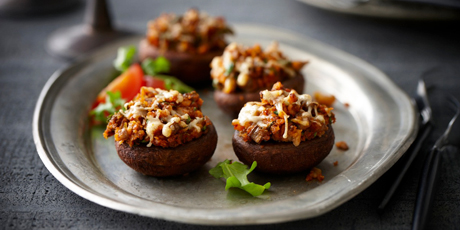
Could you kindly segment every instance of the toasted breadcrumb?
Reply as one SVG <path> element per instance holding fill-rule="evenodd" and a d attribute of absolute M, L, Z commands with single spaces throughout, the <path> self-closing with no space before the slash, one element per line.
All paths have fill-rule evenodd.
<path fill-rule="evenodd" d="M 345 151 L 349 149 L 349 148 L 346 142 L 345 141 L 342 141 L 338 142 L 335 144 L 338 149 L 343 150 Z"/>
<path fill-rule="evenodd" d="M 200 137 L 209 131 L 205 128 L 211 124 L 210 119 L 202 114 L 201 107 L 203 101 L 195 91 L 183 94 L 174 90 L 168 90 L 156 89 L 149 87 L 142 87 L 139 93 L 133 100 L 128 102 L 124 105 L 125 111 L 121 110 L 115 113 L 108 122 L 107 127 L 103 135 L 106 139 L 111 136 L 120 143 L 126 143 L 131 146 L 144 144 L 148 147 L 153 146 L 160 146 L 164 148 L 172 148 L 191 141 Z"/>
<path fill-rule="evenodd" d="M 330 95 L 322 93 L 317 91 L 317 92 L 314 93 L 314 97 L 315 99 L 318 103 L 323 104 L 329 107 L 334 103 L 336 98 L 335 97 L 334 95 Z"/>
<path fill-rule="evenodd" d="M 338 164 L 338 161 L 336 161 L 332 164 L 335 166 L 339 165 Z"/>
<path fill-rule="evenodd" d="M 163 13 L 157 18 L 147 23 L 147 31 L 146 36 L 150 44 L 158 48 L 163 51 L 168 50 L 191 53 L 202 54 L 215 50 L 221 50 L 226 46 L 225 35 L 233 33 L 223 17 L 212 17 L 204 12 L 192 8 L 188 10 L 182 15 L 178 15 L 171 13 Z"/>
<path fill-rule="evenodd" d="M 307 176 L 306 179 L 306 181 L 311 181 L 315 179 L 319 182 L 322 182 L 324 179 L 324 175 L 323 177 L 321 169 L 314 167 Z"/>
<path fill-rule="evenodd" d="M 344 106 L 347 108 L 351 107 L 350 106 L 350 104 L 348 103 L 344 103 Z"/>

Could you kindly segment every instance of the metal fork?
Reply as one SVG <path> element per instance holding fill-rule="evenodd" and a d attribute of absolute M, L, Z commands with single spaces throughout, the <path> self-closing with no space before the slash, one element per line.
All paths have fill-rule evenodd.
<path fill-rule="evenodd" d="M 414 100 L 418 108 L 421 119 L 419 125 L 419 131 L 417 136 L 410 148 L 405 154 L 408 155 L 407 161 L 405 162 L 404 166 L 399 174 L 384 197 L 384 198 L 378 207 L 378 211 L 383 211 L 390 200 L 399 186 L 406 173 L 420 150 L 422 144 L 430 132 L 432 128 L 431 122 L 432 116 L 432 111 L 427 97 L 426 86 L 422 77 L 418 82 L 416 94 Z"/>
<path fill-rule="evenodd" d="M 451 104 L 449 105 L 455 110 L 455 114 L 450 121 L 445 131 L 441 136 L 436 142 L 431 151 L 426 158 L 424 166 L 419 184 L 419 189 L 416 201 L 413 218 L 413 222 L 412 229 L 415 230 L 420 229 L 424 229 L 428 218 L 427 218 L 431 208 L 437 181 L 440 173 L 441 160 L 441 156 L 448 142 L 448 137 L 452 127 L 457 118 L 460 114 L 460 104 L 458 100 L 451 95 L 448 99 Z"/>

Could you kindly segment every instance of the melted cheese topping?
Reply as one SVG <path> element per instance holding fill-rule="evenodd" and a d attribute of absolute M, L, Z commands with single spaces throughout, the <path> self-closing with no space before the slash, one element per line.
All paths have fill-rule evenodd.
<path fill-rule="evenodd" d="M 160 50 L 175 50 L 181 52 L 202 54 L 217 48 L 222 48 L 226 43 L 224 37 L 224 35 L 232 33 L 225 21 L 222 17 L 212 17 L 205 12 L 200 12 L 196 9 L 189 9 L 182 15 L 177 15 L 173 13 L 163 13 L 156 19 L 148 22 L 147 27 L 147 38 L 149 42 Z"/>
<path fill-rule="evenodd" d="M 204 119 L 202 118 L 197 118 L 195 119 L 189 123 L 188 128 L 188 129 L 192 129 L 193 128 L 198 132 L 202 131 L 201 130 L 199 126 L 197 126 L 198 122 L 200 122 Z"/>
<path fill-rule="evenodd" d="M 241 125 L 244 125 L 248 123 L 255 123 L 260 127 L 265 127 L 268 125 L 262 122 L 264 118 L 268 118 L 268 116 L 259 115 L 266 109 L 262 106 L 260 102 L 248 102 L 241 110 L 238 116 L 238 120 Z"/>
<path fill-rule="evenodd" d="M 300 95 L 294 90 L 287 92 L 283 90 L 272 90 L 274 91 L 265 90 L 261 92 L 261 99 L 266 101 L 271 105 L 275 106 L 278 115 L 284 119 L 285 123 L 285 128 L 283 138 L 288 138 L 289 116 L 283 108 L 283 105 L 296 104 L 308 110 L 301 109 L 301 117 L 296 117 L 291 121 L 307 127 L 310 126 L 310 121 L 325 124 L 325 119 L 323 115 L 318 114 L 317 109 L 318 104 L 312 101 L 312 97 L 307 94 Z M 270 116 L 261 115 L 265 108 L 263 102 L 248 102 L 241 110 L 237 120 L 240 125 L 244 126 L 249 123 L 257 124 L 259 127 L 263 128 L 267 127 L 267 123 L 263 121 Z M 314 110 L 315 116 L 311 115 Z M 330 117 L 330 110 L 328 110 L 328 114 Z M 291 101 L 296 98 L 298 98 L 294 101 Z"/>
<path fill-rule="evenodd" d="M 178 91 L 174 90 L 168 90 L 170 91 L 158 89 L 153 89 L 156 90 L 158 94 L 155 97 L 158 102 L 162 102 L 169 98 L 177 97 L 176 101 L 175 102 L 179 104 L 180 103 L 183 101 L 183 96 Z"/>
<path fill-rule="evenodd" d="M 254 83 L 259 88 L 265 88 L 265 86 L 257 81 L 272 81 L 272 75 L 275 75 L 281 81 L 295 77 L 299 72 L 288 58 L 284 56 L 280 50 L 277 42 L 272 42 L 264 52 L 258 43 L 252 47 L 248 48 L 234 42 L 226 47 L 222 55 L 214 57 L 210 64 L 211 68 L 211 77 L 213 80 L 214 86 L 227 93 L 234 92 L 238 88 L 242 89 L 254 87 Z M 234 81 L 236 78 L 236 83 L 229 85 L 224 83 L 228 81 Z M 307 62 L 301 62 L 301 67 Z M 279 71 L 281 68 L 283 71 Z"/>
<path fill-rule="evenodd" d="M 141 101 L 132 101 L 124 104 L 126 111 L 119 111 L 122 115 L 129 119 L 142 117 L 145 118 L 142 125 L 145 125 L 145 129 L 146 133 L 149 137 L 150 141 L 147 145 L 147 148 L 151 146 L 155 135 L 155 131 L 161 129 L 161 134 L 166 137 L 169 137 L 176 128 L 176 124 L 181 128 L 186 128 L 190 130 L 194 129 L 198 132 L 201 132 L 201 128 L 197 124 L 203 121 L 204 117 L 197 117 L 193 119 L 187 114 L 172 110 L 172 106 L 166 107 L 170 109 L 162 110 L 158 107 L 160 102 L 167 102 L 179 104 L 184 100 L 182 94 L 175 90 L 165 90 L 150 88 L 144 88 L 144 90 L 148 90 L 155 95 L 152 102 L 150 107 L 146 106 L 147 102 L 143 104 Z M 164 115 L 160 119 L 160 114 Z M 186 121 L 190 122 L 187 125 Z"/>
<path fill-rule="evenodd" d="M 128 118 L 131 117 L 136 118 L 141 117 L 145 117 L 148 109 L 143 107 L 141 102 L 136 102 L 135 104 L 130 106 L 129 111 L 128 108 L 126 108 L 130 105 L 127 103 L 125 103 L 124 108 L 127 110 L 126 113 L 121 110 L 120 111 L 124 116 Z"/>

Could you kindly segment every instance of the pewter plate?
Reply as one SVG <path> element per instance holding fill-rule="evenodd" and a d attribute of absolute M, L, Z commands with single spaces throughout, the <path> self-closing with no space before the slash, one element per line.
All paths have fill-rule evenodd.
<path fill-rule="evenodd" d="M 341 13 L 373 17 L 410 20 L 453 20 L 460 19 L 459 8 L 443 6 L 441 1 L 439 5 L 435 5 L 433 0 L 431 4 L 421 1 L 402 1 L 380 0 L 297 0 L 318 8 Z"/>
<path fill-rule="evenodd" d="M 257 42 L 265 47 L 273 40 L 279 41 L 281 49 L 292 59 L 310 60 L 303 72 L 307 79 L 306 93 L 318 91 L 335 95 L 337 99 L 333 107 L 337 120 L 333 127 L 338 141 L 346 141 L 351 148 L 347 151 L 340 151 L 334 147 L 330 155 L 318 166 L 323 172 L 325 179 L 322 183 L 305 181 L 306 173 L 289 176 L 271 176 L 254 173 L 250 174 L 249 180 L 259 183 L 272 182 L 272 188 L 259 197 L 253 197 L 238 189 L 225 190 L 224 182 L 209 175 L 207 171 L 225 158 L 237 160 L 231 146 L 232 127 L 231 118 L 219 110 L 213 100 L 211 90 L 204 90 L 199 92 L 204 101 L 203 111 L 215 124 L 219 137 L 218 146 L 212 159 L 198 171 L 182 177 L 165 179 L 143 176 L 126 166 L 118 157 L 113 144 L 113 139 L 106 140 L 102 137 L 103 127 L 89 127 L 87 114 L 97 94 L 116 74 L 112 64 L 119 46 L 138 43 L 141 37 L 137 36 L 110 45 L 65 69 L 56 72 L 46 84 L 39 98 L 35 111 L 33 125 L 34 140 L 40 157 L 47 168 L 63 185 L 84 198 L 110 208 L 140 215 L 188 223 L 212 225 L 234 225 L 272 223 L 318 216 L 335 208 L 364 190 L 396 162 L 414 139 L 417 119 L 414 109 L 407 95 L 403 92 L 380 71 L 369 64 L 353 56 L 309 38 L 277 29 L 253 25 L 235 25 L 237 36 L 230 39 L 250 46 Z M 348 108 L 343 105 L 349 103 Z"/>

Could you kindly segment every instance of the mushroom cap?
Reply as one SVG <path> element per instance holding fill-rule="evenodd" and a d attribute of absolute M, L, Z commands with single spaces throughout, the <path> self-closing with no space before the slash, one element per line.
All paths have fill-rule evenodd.
<path fill-rule="evenodd" d="M 148 147 L 145 145 L 132 146 L 132 147 L 125 143 L 120 144 L 115 141 L 116 149 L 121 160 L 130 167 L 136 171 L 146 175 L 158 177 L 176 176 L 185 174 L 196 170 L 202 166 L 212 157 L 217 145 L 218 136 L 214 126 L 212 124 L 208 126 L 209 131 L 198 138 L 174 148 L 165 148 L 157 146 Z"/>
<path fill-rule="evenodd" d="M 311 140 L 303 141 L 298 146 L 294 146 L 292 142 L 280 142 L 270 141 L 259 144 L 252 141 L 247 142 L 242 139 L 239 134 L 239 131 L 235 131 L 232 142 L 234 151 L 240 161 L 247 165 L 251 165 L 255 160 L 257 163 L 256 171 L 273 174 L 291 174 L 308 170 L 319 164 L 323 159 L 327 157 L 333 147 L 335 138 L 332 126 L 328 125 L 328 129 L 322 137 L 317 137 Z"/>

